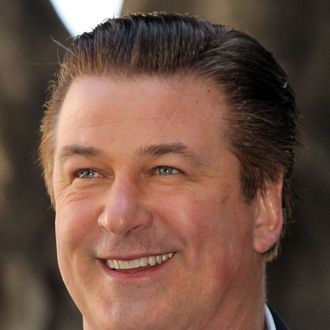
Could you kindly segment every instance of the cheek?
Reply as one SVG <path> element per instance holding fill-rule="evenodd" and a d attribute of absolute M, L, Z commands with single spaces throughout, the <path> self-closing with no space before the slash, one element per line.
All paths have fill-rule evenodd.
<path fill-rule="evenodd" d="M 170 219 L 170 226 L 186 240 L 187 245 L 191 244 L 204 245 L 216 239 L 220 242 L 219 238 L 230 236 L 230 227 L 226 224 L 232 220 L 230 220 L 231 214 L 227 209 L 228 208 L 226 199 L 214 198 L 214 196 L 197 196 L 194 194 L 182 198 L 178 197 L 168 204 L 166 211 L 167 215 L 162 218 Z"/>
<path fill-rule="evenodd" d="M 70 203 L 57 210 L 56 217 L 56 240 L 58 263 L 63 280 L 68 290 L 75 301 L 79 301 L 81 293 L 81 289 L 91 276 L 92 263 L 93 259 L 88 256 L 93 256 L 93 251 L 90 249 L 94 246 L 92 241 L 96 226 L 92 224 L 98 221 L 97 220 L 94 209 L 90 208 L 88 204 L 76 203 Z M 90 281 L 91 284 L 96 281 Z"/>
<path fill-rule="evenodd" d="M 61 209 L 56 212 L 56 218 L 55 222 L 56 228 L 56 241 L 59 249 L 63 251 L 65 247 L 66 248 L 70 247 L 70 249 L 77 245 L 82 238 L 86 229 L 86 223 L 83 219 L 88 215 L 82 210 L 66 207 Z"/>
<path fill-rule="evenodd" d="M 240 258 L 244 258 L 244 254 L 252 251 L 253 218 L 250 206 L 244 203 L 231 198 L 224 194 L 222 198 L 214 198 L 214 193 L 207 196 L 189 196 L 189 198 L 178 198 L 168 203 L 167 208 L 162 211 L 167 213 L 162 218 L 169 219 L 168 224 L 183 242 L 189 253 L 187 256 L 189 263 L 198 263 L 211 268 L 217 273 L 216 268 L 218 264 L 222 272 L 226 273 L 226 267 L 233 262 L 241 262 Z"/>
<path fill-rule="evenodd" d="M 80 258 L 79 256 L 87 252 L 92 245 L 87 243 L 92 239 L 97 223 L 97 208 L 92 207 L 92 203 L 88 202 L 83 203 L 79 202 L 80 203 L 72 203 L 64 204 L 56 210 L 55 229 L 57 250 L 60 267 L 63 265 L 67 265 L 70 267 L 76 259 Z"/>
<path fill-rule="evenodd" d="M 75 241 L 78 243 L 85 238 L 91 236 L 87 233 L 91 233 L 91 229 L 96 227 L 100 210 L 99 202 L 100 200 L 99 196 L 93 197 L 92 198 L 91 194 L 86 198 L 77 198 L 71 201 L 66 200 L 56 208 L 56 234 L 58 241 L 66 240 Z"/>

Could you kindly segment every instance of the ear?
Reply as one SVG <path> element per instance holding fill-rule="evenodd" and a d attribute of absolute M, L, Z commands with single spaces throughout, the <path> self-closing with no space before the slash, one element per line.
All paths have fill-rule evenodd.
<path fill-rule="evenodd" d="M 272 247 L 273 247 L 280 237 L 283 225 L 282 195 L 282 177 L 276 182 L 270 182 L 266 183 L 266 187 L 263 191 L 259 190 L 256 197 L 256 214 L 254 226 L 254 235 L 253 242 L 254 250 L 259 253 L 262 254 L 268 251 Z"/>

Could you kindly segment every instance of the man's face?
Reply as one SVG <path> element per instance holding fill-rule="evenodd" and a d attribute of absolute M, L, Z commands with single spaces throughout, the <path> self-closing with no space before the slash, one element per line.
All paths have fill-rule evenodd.
<path fill-rule="evenodd" d="M 190 77 L 171 79 L 149 77 L 113 79 L 109 77 L 85 76 L 76 79 L 71 85 L 62 107 L 57 128 L 53 184 L 56 209 L 56 235 L 59 266 L 66 286 L 83 315 L 85 329 L 187 329 L 212 329 L 221 323 L 226 330 L 226 321 L 235 316 L 242 301 L 253 294 L 260 282 L 261 256 L 253 250 L 254 225 L 257 209 L 256 202 L 246 203 L 242 194 L 239 176 L 239 163 L 225 142 L 226 123 L 222 117 L 228 110 L 222 94 L 212 82 Z"/>

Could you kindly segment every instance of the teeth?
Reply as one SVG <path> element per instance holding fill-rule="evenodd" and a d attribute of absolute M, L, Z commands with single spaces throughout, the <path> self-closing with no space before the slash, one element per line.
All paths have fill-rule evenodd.
<path fill-rule="evenodd" d="M 140 267 L 144 267 L 148 265 L 148 258 L 147 257 L 143 257 L 143 258 L 138 259 L 140 264 Z"/>
<path fill-rule="evenodd" d="M 149 265 L 152 266 L 163 263 L 170 259 L 173 255 L 173 253 L 169 253 L 165 254 L 156 256 L 144 257 L 131 260 L 109 260 L 111 259 L 106 260 L 106 263 L 109 268 L 119 270 L 133 269 L 143 267 L 145 267 Z"/>
<path fill-rule="evenodd" d="M 152 266 L 156 265 L 156 257 L 152 256 L 153 257 L 149 257 L 149 264 Z"/>
<path fill-rule="evenodd" d="M 119 262 L 116 260 L 114 260 L 113 263 L 114 263 L 114 267 L 115 269 L 119 269 Z"/>

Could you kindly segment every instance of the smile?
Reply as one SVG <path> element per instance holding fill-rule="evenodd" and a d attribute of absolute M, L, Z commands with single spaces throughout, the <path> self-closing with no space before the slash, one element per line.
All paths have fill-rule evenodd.
<path fill-rule="evenodd" d="M 158 265 L 164 263 L 170 259 L 173 255 L 173 253 L 167 253 L 161 255 L 145 257 L 129 260 L 119 260 L 111 259 L 105 260 L 105 264 L 111 269 L 120 270 L 134 269 L 143 267 L 152 266 Z"/>

